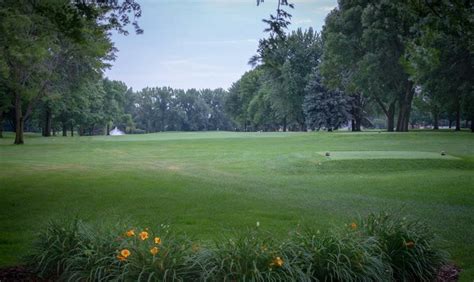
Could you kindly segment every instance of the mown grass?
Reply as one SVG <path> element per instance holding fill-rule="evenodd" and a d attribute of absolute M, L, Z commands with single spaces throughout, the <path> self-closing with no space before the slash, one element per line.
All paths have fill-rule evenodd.
<path fill-rule="evenodd" d="M 299 223 L 323 230 L 335 225 L 346 224 L 358 216 L 385 209 L 400 210 L 408 216 L 424 220 L 444 239 L 443 247 L 450 252 L 454 261 L 464 269 L 463 278 L 467 281 L 474 279 L 474 141 L 474 135 L 470 133 L 437 132 L 385 133 L 372 132 L 354 133 L 250 133 L 202 132 L 198 133 L 166 133 L 110 137 L 60 137 L 44 138 L 28 134 L 25 146 L 13 146 L 11 134 L 0 141 L 0 265 L 11 265 L 19 262 L 20 257 L 26 254 L 34 235 L 49 219 L 76 216 L 92 222 L 112 222 L 123 218 L 142 226 L 169 223 L 175 228 L 201 240 L 213 239 L 223 234 L 253 226 L 257 221 L 282 238 Z M 447 157 L 434 157 L 442 151 L 446 151 Z M 332 152 L 328 159 L 322 152 Z"/>

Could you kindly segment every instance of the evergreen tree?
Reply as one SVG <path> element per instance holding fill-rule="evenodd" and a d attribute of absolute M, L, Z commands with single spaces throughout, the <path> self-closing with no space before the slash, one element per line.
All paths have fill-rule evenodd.
<path fill-rule="evenodd" d="M 306 94 L 304 100 L 303 107 L 307 126 L 309 129 L 318 130 L 324 128 L 330 131 L 337 129 L 346 123 L 350 118 L 350 104 L 349 97 L 342 92 L 337 90 L 329 90 L 323 86 L 319 72 L 316 69 L 312 74 L 308 84 L 305 90 Z"/>

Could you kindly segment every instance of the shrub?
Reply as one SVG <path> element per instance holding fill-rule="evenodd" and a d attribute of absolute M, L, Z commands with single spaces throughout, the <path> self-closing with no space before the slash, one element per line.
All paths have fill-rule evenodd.
<path fill-rule="evenodd" d="M 148 229 L 130 229 L 125 234 L 126 239 L 122 240 L 120 248 L 116 255 L 118 260 L 120 260 L 123 267 L 121 278 L 125 280 L 156 281 L 169 281 L 196 280 L 200 274 L 200 270 L 196 256 L 192 242 L 184 236 L 169 232 L 167 226 L 162 225 L 160 232 L 155 232 Z M 124 257 L 123 251 L 128 251 L 128 256 Z"/>
<path fill-rule="evenodd" d="M 446 261 L 447 254 L 436 247 L 436 239 L 434 234 L 427 226 L 416 220 L 409 220 L 396 214 L 391 214 L 385 213 L 372 213 L 364 219 L 360 219 L 361 232 L 367 236 L 372 236 L 376 238 L 380 247 L 386 255 L 388 263 L 392 270 L 394 281 L 432 281 L 436 276 L 438 270 Z"/>
<path fill-rule="evenodd" d="M 202 261 L 203 273 L 201 279 L 211 281 L 284 281 L 295 280 L 291 273 L 291 268 L 278 245 L 270 234 L 264 233 L 256 229 L 240 233 L 233 239 L 224 240 L 215 242 L 215 247 L 200 252 L 200 261 Z"/>
<path fill-rule="evenodd" d="M 100 228 L 85 224 L 81 221 L 75 220 L 71 222 L 51 222 L 41 234 L 32 249 L 32 254 L 27 259 L 27 263 L 33 267 L 40 277 L 48 278 L 55 277 L 61 280 L 90 281 L 131 280 L 161 281 L 166 280 L 183 280 L 196 278 L 197 273 L 192 257 L 191 242 L 181 235 L 177 236 L 170 232 L 166 226 L 161 226 L 161 232 L 156 232 L 146 229 L 128 229 L 125 233 L 117 228 Z"/>
<path fill-rule="evenodd" d="M 98 230 L 94 230 L 89 226 L 78 220 L 74 220 L 70 222 L 62 221 L 49 223 L 44 231 L 40 234 L 33 247 L 32 255 L 27 258 L 27 262 L 32 265 L 40 277 L 51 277 L 66 278 L 74 280 L 79 280 L 82 278 L 90 280 L 105 280 L 114 278 L 119 267 L 118 263 L 113 258 L 114 251 L 119 246 L 119 242 L 113 236 L 114 232 L 106 232 Z"/>
<path fill-rule="evenodd" d="M 293 265 L 293 272 L 298 274 L 299 277 L 305 277 L 305 281 L 387 281 L 390 277 L 389 269 L 385 263 L 383 253 L 380 249 L 376 240 L 371 237 L 364 237 L 352 232 L 345 230 L 340 230 L 337 232 L 329 232 L 321 233 L 318 231 L 307 230 L 301 233 L 295 233 L 292 239 L 287 242 L 284 247 L 285 255 L 289 260 L 289 264 Z"/>

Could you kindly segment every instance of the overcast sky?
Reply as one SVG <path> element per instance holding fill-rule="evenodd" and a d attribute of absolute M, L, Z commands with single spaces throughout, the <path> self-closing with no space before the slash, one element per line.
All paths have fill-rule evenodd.
<path fill-rule="evenodd" d="M 266 36 L 263 32 L 265 25 L 261 20 L 276 10 L 276 0 L 267 0 L 257 8 L 255 0 L 136 0 L 141 4 L 143 13 L 139 21 L 140 25 L 144 30 L 144 34 L 136 35 L 132 32 L 127 36 L 113 34 L 113 40 L 119 50 L 117 59 L 110 70 L 106 70 L 106 76 L 111 79 L 123 81 L 135 90 L 140 90 L 145 87 L 164 86 L 187 89 L 192 88 L 227 88 L 245 72 L 251 68 L 247 63 L 250 57 L 255 54 L 259 39 Z M 294 0 L 295 9 L 290 12 L 293 16 L 291 29 L 312 27 L 319 31 L 328 12 L 336 6 L 337 0 Z"/>

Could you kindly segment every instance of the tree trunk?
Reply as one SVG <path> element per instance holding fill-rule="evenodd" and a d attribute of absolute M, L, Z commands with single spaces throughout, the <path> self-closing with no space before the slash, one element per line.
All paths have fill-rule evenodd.
<path fill-rule="evenodd" d="M 283 132 L 286 132 L 287 130 L 287 119 L 288 118 L 284 117 L 283 122 Z"/>
<path fill-rule="evenodd" d="M 15 95 L 15 135 L 16 133 L 14 144 L 24 144 L 24 140 L 23 133 L 24 123 L 22 110 L 21 99 L 20 95 L 17 92 Z"/>
<path fill-rule="evenodd" d="M 378 104 L 385 114 L 387 118 L 387 131 L 389 132 L 393 132 L 394 130 L 394 122 L 395 108 L 396 100 L 394 100 L 389 104 L 388 109 L 385 105 L 380 98 L 376 97 L 375 96 L 375 100 Z"/>
<path fill-rule="evenodd" d="M 470 128 L 472 133 L 474 133 L 474 115 L 471 119 L 470 124 Z"/>
<path fill-rule="evenodd" d="M 300 131 L 305 132 L 303 131 L 307 131 L 306 125 L 304 121 L 302 122 L 300 122 Z"/>
<path fill-rule="evenodd" d="M 3 138 L 3 125 L 4 113 L 2 110 L 0 113 L 0 138 Z"/>
<path fill-rule="evenodd" d="M 351 113 L 353 118 L 351 131 L 361 131 L 362 111 L 361 112 L 362 104 L 361 98 L 362 100 L 361 94 L 354 94 L 356 95 L 352 95 L 353 99 Z"/>
<path fill-rule="evenodd" d="M 354 124 L 356 126 L 351 130 L 353 131 L 360 132 L 361 130 L 361 116 L 359 115 L 357 116 L 356 116 Z"/>
<path fill-rule="evenodd" d="M 432 113 L 433 117 L 433 121 L 434 125 L 433 129 L 435 130 L 439 130 L 439 115 L 438 111 L 433 111 Z"/>
<path fill-rule="evenodd" d="M 71 137 L 75 136 L 74 135 L 74 127 L 72 123 L 71 122 L 70 131 L 71 133 Z"/>
<path fill-rule="evenodd" d="M 387 130 L 388 132 L 392 132 L 394 131 L 395 123 L 395 101 L 393 101 L 389 106 L 389 107 L 386 114 L 387 118 Z"/>
<path fill-rule="evenodd" d="M 106 135 L 109 136 L 110 134 L 110 124 L 111 123 L 107 122 L 106 127 Z"/>
<path fill-rule="evenodd" d="M 403 96 L 399 101 L 399 112 L 397 124 L 397 128 L 396 130 L 400 132 L 407 132 L 408 130 L 409 120 L 410 118 L 411 106 L 414 94 L 413 87 L 413 85 L 410 81 L 407 85 L 407 88 Z"/>
<path fill-rule="evenodd" d="M 62 136 L 66 137 L 67 135 L 67 128 L 66 123 L 63 123 L 62 126 Z"/>
<path fill-rule="evenodd" d="M 44 126 L 43 135 L 45 137 L 49 137 L 51 136 L 52 126 L 52 115 L 51 111 L 47 105 L 45 113 L 45 122 Z"/>
<path fill-rule="evenodd" d="M 459 97 L 457 97 L 456 104 L 456 126 L 455 131 L 460 131 L 461 129 L 461 105 Z"/>

